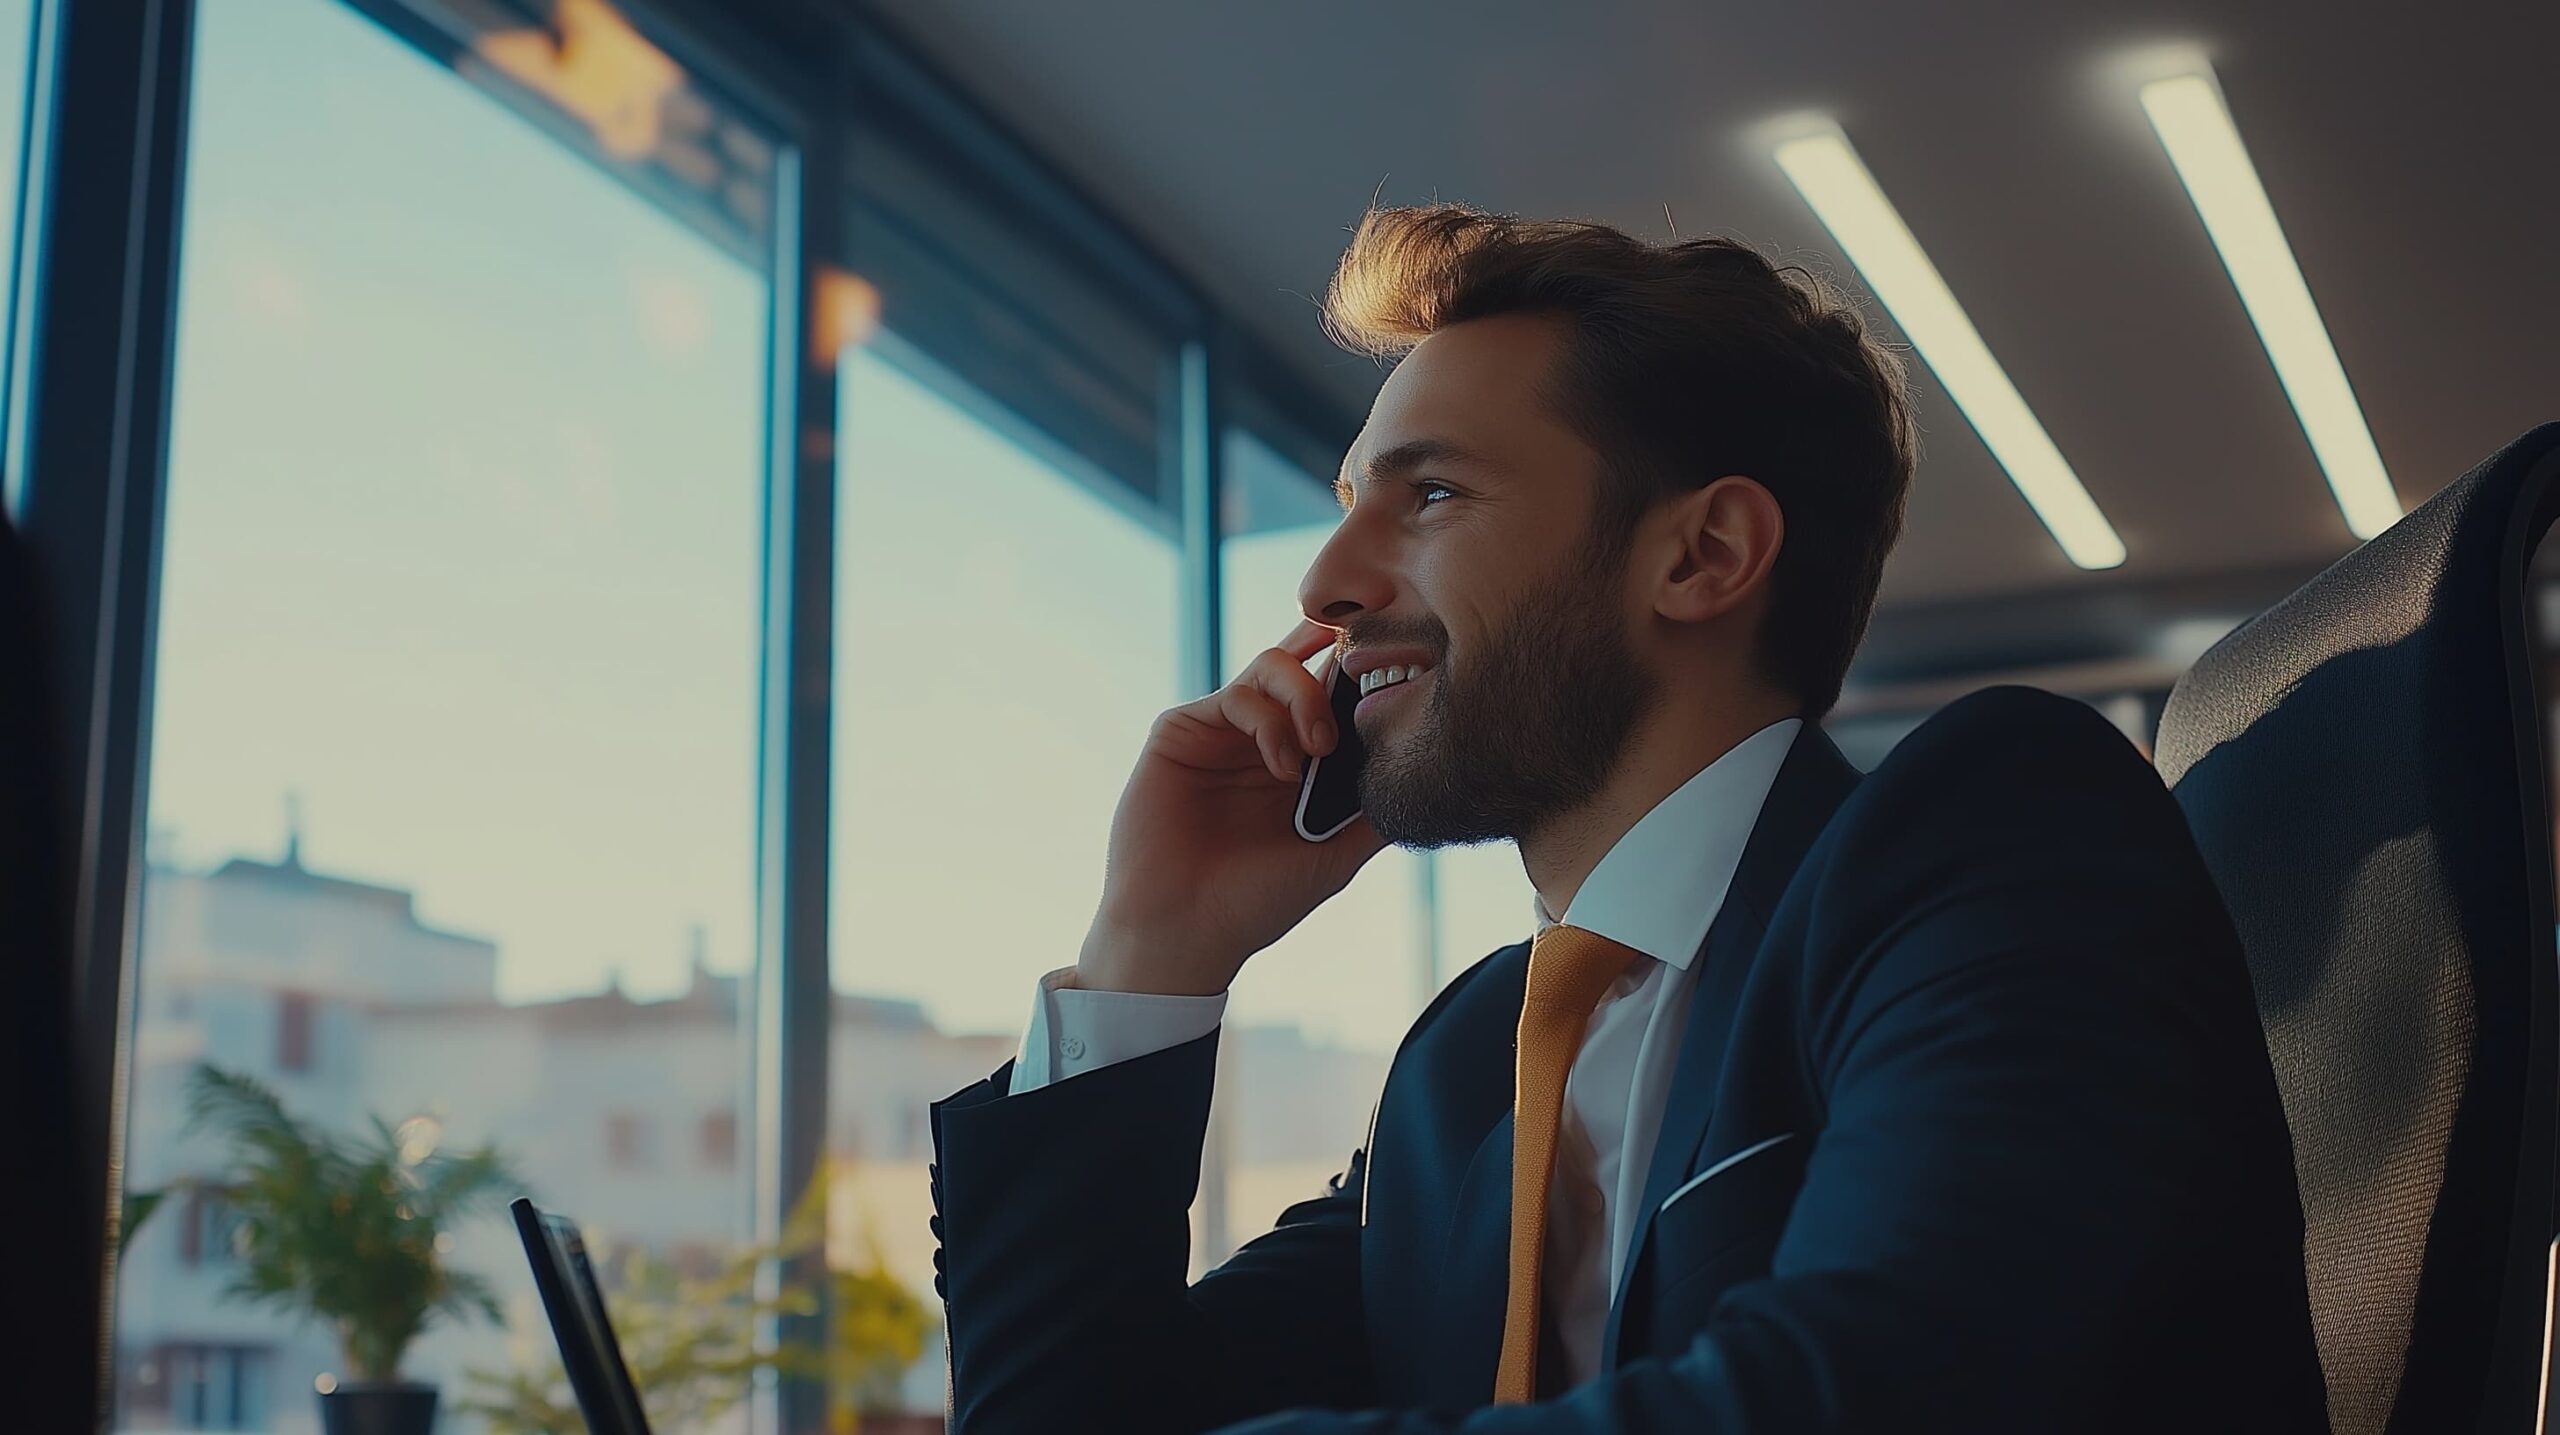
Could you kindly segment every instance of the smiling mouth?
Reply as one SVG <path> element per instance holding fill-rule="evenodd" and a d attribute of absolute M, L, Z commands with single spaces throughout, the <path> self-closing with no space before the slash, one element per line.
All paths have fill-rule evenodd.
<path fill-rule="evenodd" d="M 1390 665 L 1361 674 L 1358 681 L 1360 693 L 1363 697 L 1416 679 L 1433 670 L 1427 664 L 1406 664 L 1402 665 Z"/>
<path fill-rule="evenodd" d="M 1417 685 L 1421 678 L 1428 677 L 1434 670 L 1420 667 L 1414 676 L 1391 680 L 1377 680 L 1377 673 L 1363 675 L 1363 692 L 1355 706 L 1355 713 L 1365 712 L 1370 706 L 1393 701 L 1389 695 L 1399 693 L 1408 688 Z"/>

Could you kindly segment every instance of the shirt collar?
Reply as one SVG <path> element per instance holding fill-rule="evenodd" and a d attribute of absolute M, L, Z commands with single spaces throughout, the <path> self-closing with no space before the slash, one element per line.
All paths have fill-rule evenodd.
<path fill-rule="evenodd" d="M 1684 970 L 1689 966 L 1719 911 L 1760 811 L 1803 721 L 1787 717 L 1752 734 L 1659 801 L 1611 847 L 1581 886 L 1562 919 Z M 1534 891 L 1533 900 L 1540 930 L 1555 921 Z"/>

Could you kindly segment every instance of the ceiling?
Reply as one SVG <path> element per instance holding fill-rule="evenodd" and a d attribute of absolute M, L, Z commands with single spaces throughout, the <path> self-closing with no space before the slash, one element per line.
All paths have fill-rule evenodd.
<path fill-rule="evenodd" d="M 2535 422 L 2560 416 L 2560 185 L 2551 180 L 2560 134 L 2549 63 L 2560 50 L 2560 5 L 2454 9 L 2308 0 L 1679 4 L 1658 0 L 1299 0 L 1285 6 L 1185 0 L 875 0 L 879 12 L 1289 360 L 1363 413 L 1383 371 L 1328 345 L 1314 308 L 1353 222 L 1367 202 L 1463 201 L 1490 210 L 1599 220 L 1656 240 L 1718 231 L 1855 279 L 1752 133 L 1775 116 L 1815 109 L 1836 117 L 2130 550 L 2125 565 L 2093 574 L 2070 566 L 1924 366 L 1915 366 L 1925 451 L 1875 639 L 1887 659 L 2029 613 L 2152 636 L 2199 593 L 2254 607 L 2349 548 L 2353 542 L 2233 288 L 2133 96 L 2165 50 L 2210 57 L 2405 504 L 2414 505 Z M 2115 640 L 2064 657 L 2112 654 Z"/>

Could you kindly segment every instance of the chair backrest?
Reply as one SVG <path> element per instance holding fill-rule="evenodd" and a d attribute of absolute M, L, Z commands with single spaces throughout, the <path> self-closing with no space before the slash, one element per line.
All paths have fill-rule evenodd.
<path fill-rule="evenodd" d="M 2551 821 L 2525 571 L 2560 502 L 2560 423 L 2533 430 L 2218 644 L 2178 683 L 2163 714 L 2156 752 L 2242 934 L 2292 1137 L 2303 1202 L 2312 1313 L 2339 1435 L 2534 1430 L 2553 1216 L 2554 952 Z"/>

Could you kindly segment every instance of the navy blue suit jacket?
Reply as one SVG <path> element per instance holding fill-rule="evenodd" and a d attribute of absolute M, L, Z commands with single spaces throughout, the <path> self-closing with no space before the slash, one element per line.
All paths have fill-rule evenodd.
<path fill-rule="evenodd" d="M 1340 1175 L 1196 1283 L 1187 1283 L 1190 1206 L 1209 1108 L 1217 1034 L 1014 1096 L 1008 1067 L 932 1106 L 938 1288 L 946 1300 L 955 1431 L 1193 1432 L 1247 1420 L 1256 1435 L 1635 1431 L 1821 1435 L 1825 1432 L 2326 1431 L 2290 1149 L 2238 942 L 2174 803 L 2140 755 L 2085 706 L 2025 689 L 1996 689 L 1951 705 L 1862 780 L 1812 724 L 1787 756 L 1702 950 L 1699 982 L 1597 1377 L 1523 1405 L 1490 1406 L 1505 1303 L 1515 1036 L 1528 944 L 1498 950 L 1452 981 L 1413 1025 L 1395 1057 L 1365 1143 Z"/>

